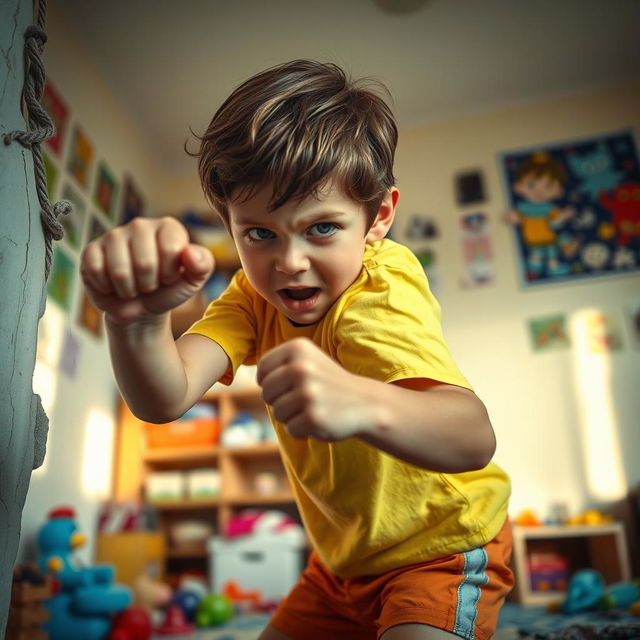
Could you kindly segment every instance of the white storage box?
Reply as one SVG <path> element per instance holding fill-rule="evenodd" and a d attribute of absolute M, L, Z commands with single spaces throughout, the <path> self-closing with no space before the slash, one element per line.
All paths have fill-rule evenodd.
<path fill-rule="evenodd" d="M 279 600 L 285 597 L 298 580 L 302 569 L 302 551 L 305 539 L 303 530 L 293 527 L 287 531 L 276 534 L 266 534 L 248 535 L 230 539 L 220 536 L 210 538 L 208 544 L 212 592 L 220 593 L 228 581 L 235 581 L 242 590 L 260 590 L 263 602 Z"/>

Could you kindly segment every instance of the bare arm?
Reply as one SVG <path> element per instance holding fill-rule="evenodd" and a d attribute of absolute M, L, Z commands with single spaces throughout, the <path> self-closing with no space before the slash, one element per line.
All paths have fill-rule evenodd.
<path fill-rule="evenodd" d="M 207 280 L 213 269 L 213 259 L 209 251 L 190 243 L 185 228 L 174 218 L 137 218 L 126 226 L 117 228 L 86 246 L 81 261 L 81 273 L 88 292 L 96 306 L 104 311 L 111 357 L 117 382 L 128 405 L 138 417 L 153 422 L 166 422 L 182 415 L 222 374 L 228 366 L 228 358 L 220 346 L 203 336 L 189 335 L 174 343 L 170 323 L 170 311 L 196 293 Z"/>
<path fill-rule="evenodd" d="M 279 346 L 264 357 L 258 365 L 258 382 L 262 387 L 264 400 L 272 405 L 276 419 L 284 423 L 293 437 L 311 437 L 332 442 L 354 436 L 409 463 L 438 472 L 456 473 L 483 468 L 490 461 L 495 449 L 495 438 L 485 407 L 473 392 L 456 386 L 430 383 L 422 380 L 407 380 L 398 385 L 384 383 L 349 373 L 307 340 L 295 340 Z"/>

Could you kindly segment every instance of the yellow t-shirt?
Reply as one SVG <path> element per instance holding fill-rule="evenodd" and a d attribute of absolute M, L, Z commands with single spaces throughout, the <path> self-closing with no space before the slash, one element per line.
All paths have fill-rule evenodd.
<path fill-rule="evenodd" d="M 400 460 L 356 438 L 329 443 L 311 439 L 295 439 L 270 415 L 280 443 L 283 461 L 308 535 L 324 564 L 340 578 L 382 573 L 398 567 L 478 547 L 495 537 L 505 521 L 510 488 L 508 476 L 493 462 L 481 471 L 452 474 L 430 472 Z M 367 246 L 360 275 L 317 324 L 297 328 L 253 290 L 242 271 L 238 271 L 222 296 L 210 304 L 204 316 L 188 332 L 204 335 L 221 344 L 232 364 L 220 381 L 228 384 L 240 364 L 255 364 L 269 349 L 297 336 L 306 336 L 349 371 L 387 383 L 408 378 L 426 378 L 469 388 L 469 384 L 454 364 L 443 338 L 440 322 L 440 307 L 430 291 L 421 264 L 406 247 L 385 239 Z"/>

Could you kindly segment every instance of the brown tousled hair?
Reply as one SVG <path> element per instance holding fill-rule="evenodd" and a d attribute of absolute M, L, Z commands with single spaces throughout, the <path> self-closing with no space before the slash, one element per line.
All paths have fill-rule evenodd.
<path fill-rule="evenodd" d="M 393 164 L 397 138 L 397 128 L 392 112 L 379 93 L 390 94 L 382 84 L 372 79 L 350 80 L 338 65 L 307 60 L 296 60 L 269 68 L 255 75 L 236 88 L 217 111 L 200 141 L 199 152 L 190 154 L 198 158 L 199 176 L 205 196 L 228 226 L 228 203 L 235 199 L 246 200 L 264 185 L 273 185 L 273 192 L 269 205 L 271 212 L 290 200 L 315 195 L 332 178 L 354 200 L 364 204 L 371 223 L 385 194 L 395 183 Z"/>

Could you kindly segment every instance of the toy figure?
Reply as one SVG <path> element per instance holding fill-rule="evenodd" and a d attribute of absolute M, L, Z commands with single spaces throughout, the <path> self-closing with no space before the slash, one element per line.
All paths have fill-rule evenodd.
<path fill-rule="evenodd" d="M 43 525 L 38 534 L 39 566 L 41 570 L 54 576 L 59 585 L 60 591 L 44 605 L 50 610 L 50 619 L 43 627 L 49 634 L 50 640 L 103 640 L 108 634 L 111 624 L 111 614 L 121 611 L 130 604 L 131 596 L 127 587 L 112 584 L 114 576 L 113 568 L 108 565 L 81 567 L 73 557 L 73 551 L 86 542 L 85 536 L 78 532 L 73 509 L 65 506 L 50 512 L 48 521 Z"/>

